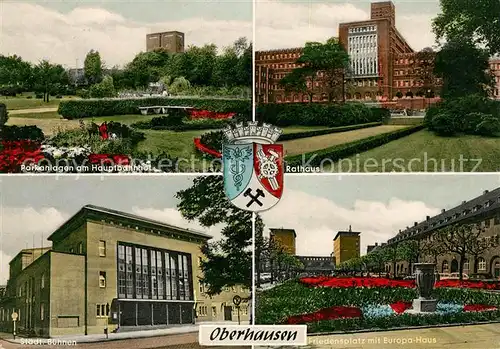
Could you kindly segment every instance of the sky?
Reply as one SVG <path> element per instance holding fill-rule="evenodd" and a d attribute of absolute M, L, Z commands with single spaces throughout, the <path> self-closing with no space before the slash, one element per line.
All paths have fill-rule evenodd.
<path fill-rule="evenodd" d="M 215 240 L 220 238 L 221 226 L 215 226 L 208 229 L 200 226 L 196 221 L 190 222 L 184 219 L 176 209 L 178 201 L 174 196 L 179 190 L 190 187 L 194 177 L 186 176 L 171 176 L 167 177 L 143 176 L 139 179 L 135 176 L 24 176 L 0 176 L 0 285 L 5 284 L 8 277 L 9 263 L 23 248 L 42 247 L 52 246 L 46 238 L 68 219 L 86 205 L 91 204 L 134 214 L 159 221 L 209 234 Z"/>
<path fill-rule="evenodd" d="M 266 228 L 264 233 L 267 237 L 270 228 L 295 229 L 297 235 L 296 246 L 296 255 L 311 256 L 329 256 L 333 249 L 333 239 L 338 231 L 348 230 L 350 225 L 353 231 L 361 232 L 361 255 L 365 254 L 367 245 L 384 242 L 397 234 L 399 230 L 413 225 L 415 221 L 422 222 L 428 215 L 432 216 L 440 213 L 442 208 L 449 209 L 455 207 L 465 200 L 469 200 L 481 195 L 484 190 L 491 190 L 500 187 L 500 174 L 463 175 L 458 174 L 448 175 L 438 174 L 412 175 L 314 175 L 314 177 L 301 175 L 286 175 L 284 185 L 284 193 L 280 202 L 270 210 L 261 215 Z"/>
<path fill-rule="evenodd" d="M 340 1 L 342 0 L 258 0 L 256 4 L 255 21 L 255 50 L 267 50 L 297 47 L 303 47 L 306 42 L 311 41 L 325 42 L 329 38 L 338 36 L 338 23 L 368 20 L 370 16 L 370 1 L 362 0 Z M 419 50 L 425 47 L 432 47 L 435 43 L 435 38 L 432 32 L 431 21 L 440 12 L 439 0 L 393 0 L 396 8 L 396 26 L 414 50 Z"/>
<path fill-rule="evenodd" d="M 82 0 L 54 0 L 42 1 L 36 0 L 24 1 L 0 0 L 0 54 L 8 55 L 17 54 L 26 60 L 36 63 L 43 58 L 73 68 L 77 65 L 81 68 L 87 52 L 91 49 L 98 50 L 107 66 L 123 65 L 132 60 L 136 54 L 146 49 L 146 34 L 158 31 L 178 30 L 185 33 L 185 44 L 198 46 L 213 43 L 220 47 L 226 47 L 242 36 L 252 39 L 253 3 L 249 0 L 149 0 L 145 1 L 107 0 L 96 1 Z"/>

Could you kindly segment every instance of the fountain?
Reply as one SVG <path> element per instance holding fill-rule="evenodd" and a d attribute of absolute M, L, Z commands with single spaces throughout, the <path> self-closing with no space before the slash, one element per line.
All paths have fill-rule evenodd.
<path fill-rule="evenodd" d="M 431 298 L 431 294 L 436 280 L 435 269 L 435 263 L 414 263 L 415 271 L 415 277 L 419 298 L 413 300 L 413 308 L 410 313 L 425 313 L 436 312 L 437 300 Z"/>

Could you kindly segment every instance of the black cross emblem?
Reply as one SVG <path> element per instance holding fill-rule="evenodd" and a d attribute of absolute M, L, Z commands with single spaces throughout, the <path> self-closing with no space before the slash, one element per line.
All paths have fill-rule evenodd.
<path fill-rule="evenodd" d="M 257 189 L 255 195 L 252 195 L 252 191 L 254 191 L 250 188 L 249 188 L 244 192 L 244 196 L 246 197 L 250 197 L 252 199 L 247 203 L 246 207 L 249 207 L 254 203 L 258 204 L 259 206 L 263 206 L 263 203 L 258 200 L 260 196 L 261 197 L 265 197 L 265 196 L 264 192 L 260 189 Z"/>

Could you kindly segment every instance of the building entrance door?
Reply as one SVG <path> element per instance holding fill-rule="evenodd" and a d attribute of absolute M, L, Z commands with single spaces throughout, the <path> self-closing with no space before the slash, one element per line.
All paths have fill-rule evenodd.
<path fill-rule="evenodd" d="M 451 268 L 451 273 L 455 273 L 458 272 L 458 262 L 455 258 L 453 261 L 452 259 Z"/>
<path fill-rule="evenodd" d="M 493 272 L 494 276 L 494 278 L 498 279 L 499 277 L 500 279 L 500 261 L 496 261 L 494 264 Z"/>
<path fill-rule="evenodd" d="M 232 306 L 224 306 L 224 320 L 227 321 L 232 321 Z"/>

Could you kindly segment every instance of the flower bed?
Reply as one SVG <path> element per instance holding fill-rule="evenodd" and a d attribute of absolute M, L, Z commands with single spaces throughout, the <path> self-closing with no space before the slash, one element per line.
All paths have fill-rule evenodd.
<path fill-rule="evenodd" d="M 190 119 L 194 120 L 199 119 L 217 119 L 215 120 L 229 119 L 233 118 L 236 114 L 235 112 L 228 112 L 224 113 L 211 111 L 207 110 L 191 109 L 188 112 Z"/>
<path fill-rule="evenodd" d="M 471 323 L 481 321 L 500 321 L 500 294 L 479 288 L 479 284 L 473 282 L 473 288 L 466 288 L 464 283 L 460 284 L 461 288 L 455 288 L 445 283 L 433 291 L 433 297 L 438 300 L 437 312 L 420 316 L 406 312 L 412 307 L 412 301 L 419 296 L 412 280 L 399 281 L 380 278 L 304 278 L 287 282 L 274 288 L 261 292 L 258 296 L 256 318 L 257 324 L 307 324 L 309 332 L 352 331 L 363 329 L 374 329 L 460 323 Z"/>

